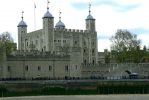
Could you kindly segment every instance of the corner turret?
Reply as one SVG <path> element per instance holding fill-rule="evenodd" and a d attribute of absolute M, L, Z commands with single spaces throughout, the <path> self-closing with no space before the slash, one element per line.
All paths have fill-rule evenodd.
<path fill-rule="evenodd" d="M 44 51 L 47 51 L 50 52 L 48 51 L 53 52 L 54 50 L 54 18 L 50 12 L 49 11 L 49 6 L 48 6 L 50 2 L 48 0 L 47 2 L 47 12 L 44 14 L 43 19 L 43 32 L 45 35 L 44 34 L 45 39 L 45 43 L 44 48 L 43 46 Z"/>
<path fill-rule="evenodd" d="M 95 26 L 95 20 L 91 14 L 91 4 L 89 2 L 89 14 L 86 19 L 86 30 L 92 31 L 95 32 L 96 31 Z"/>
<path fill-rule="evenodd" d="M 27 24 L 24 22 L 23 17 L 24 11 L 22 11 L 22 18 L 21 16 L 22 19 L 18 25 L 17 28 L 18 26 L 18 50 L 23 50 L 24 45 L 23 42 L 23 36 L 22 38 L 23 34 L 27 33 Z"/>
<path fill-rule="evenodd" d="M 44 14 L 43 19 L 43 28 L 54 28 L 54 18 L 50 12 L 49 11 L 49 7 L 47 7 L 47 12 Z M 49 2 L 48 1 L 48 3 L 49 3 Z"/>

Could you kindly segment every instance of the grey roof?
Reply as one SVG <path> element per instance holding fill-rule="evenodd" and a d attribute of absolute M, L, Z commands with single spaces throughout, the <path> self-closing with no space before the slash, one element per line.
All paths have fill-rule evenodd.
<path fill-rule="evenodd" d="M 18 25 L 18 27 L 27 27 L 27 24 L 22 20 Z"/>
<path fill-rule="evenodd" d="M 43 18 L 53 18 L 52 14 L 48 11 L 44 14 Z"/>
<path fill-rule="evenodd" d="M 91 14 L 90 13 L 87 17 L 87 20 L 95 20 Z"/>
<path fill-rule="evenodd" d="M 59 21 L 56 25 L 55 27 L 58 28 L 65 28 L 65 24 L 60 20 Z"/>

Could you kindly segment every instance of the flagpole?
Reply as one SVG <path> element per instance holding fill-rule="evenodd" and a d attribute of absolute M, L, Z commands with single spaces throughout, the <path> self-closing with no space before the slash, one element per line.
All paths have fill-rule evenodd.
<path fill-rule="evenodd" d="M 34 30 L 36 30 L 36 5 L 34 1 Z"/>

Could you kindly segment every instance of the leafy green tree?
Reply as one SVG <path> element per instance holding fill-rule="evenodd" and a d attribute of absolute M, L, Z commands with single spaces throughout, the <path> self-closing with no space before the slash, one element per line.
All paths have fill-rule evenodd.
<path fill-rule="evenodd" d="M 0 49 L 1 49 L 1 51 L 3 50 L 6 50 L 6 54 L 9 55 L 12 51 L 16 50 L 16 44 L 14 43 L 13 38 L 11 36 L 9 32 L 5 32 L 0 35 Z M 2 53 L 2 52 L 1 52 Z"/>
<path fill-rule="evenodd" d="M 138 45 L 139 47 L 141 42 L 139 42 L 141 41 L 137 39 L 137 35 L 135 34 L 130 33 L 128 30 L 124 30 L 121 29 L 117 30 L 117 31 L 114 36 L 112 36 L 110 40 L 111 40 L 112 43 L 111 48 L 113 50 L 115 50 L 119 52 L 126 50 L 126 51 L 134 49 L 136 49 Z"/>
<path fill-rule="evenodd" d="M 111 49 L 114 53 L 114 55 L 115 59 L 119 62 L 139 62 L 141 56 L 140 53 L 140 44 L 141 42 L 138 38 L 137 40 L 137 35 L 135 34 L 130 33 L 128 30 L 124 30 L 120 29 L 119 31 L 118 29 L 114 36 L 113 35 L 110 39 L 112 43 L 111 48 Z"/>
<path fill-rule="evenodd" d="M 144 44 L 143 51 L 145 51 L 146 53 L 147 49 L 145 45 Z"/>
<path fill-rule="evenodd" d="M 147 48 L 146 47 L 145 45 L 143 48 L 143 49 L 140 54 L 141 54 L 142 60 L 141 58 L 140 62 L 144 62 L 149 61 L 149 52 Z"/>
<path fill-rule="evenodd" d="M 105 63 L 110 63 L 110 54 L 106 54 L 105 57 Z"/>

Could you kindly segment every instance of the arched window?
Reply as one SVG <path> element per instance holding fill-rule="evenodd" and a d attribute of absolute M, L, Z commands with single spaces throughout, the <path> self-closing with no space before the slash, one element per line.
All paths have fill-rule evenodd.
<path fill-rule="evenodd" d="M 52 69 L 52 66 L 50 64 L 49 66 L 49 71 L 53 70 Z"/>
<path fill-rule="evenodd" d="M 85 48 L 84 50 L 84 54 L 86 52 Z"/>
<path fill-rule="evenodd" d="M 96 53 L 95 52 L 94 48 L 93 50 L 92 48 L 92 54 Z"/>
<path fill-rule="evenodd" d="M 76 44 L 77 44 L 77 41 L 73 42 Z"/>
<path fill-rule="evenodd" d="M 95 64 L 95 60 L 92 61 L 93 65 Z"/>
<path fill-rule="evenodd" d="M 85 66 L 87 62 L 85 59 L 84 62 Z"/>
<path fill-rule="evenodd" d="M 26 42 L 27 47 L 28 46 L 28 42 Z"/>
<path fill-rule="evenodd" d="M 42 70 L 41 69 L 40 65 L 39 67 L 38 65 L 38 71 Z"/>
<path fill-rule="evenodd" d="M 11 67 L 9 65 L 7 68 L 8 72 L 12 71 L 11 70 Z"/>
<path fill-rule="evenodd" d="M 25 66 L 25 71 L 28 71 L 28 65 Z"/>
<path fill-rule="evenodd" d="M 65 66 L 65 71 L 68 71 L 69 67 L 68 69 L 68 65 Z"/>

